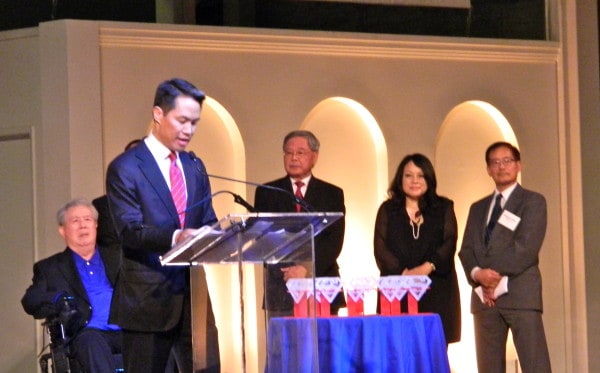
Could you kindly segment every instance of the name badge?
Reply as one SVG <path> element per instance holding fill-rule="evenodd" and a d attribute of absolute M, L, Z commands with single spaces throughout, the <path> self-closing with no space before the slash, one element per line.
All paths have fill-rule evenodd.
<path fill-rule="evenodd" d="M 521 218 L 519 217 L 507 210 L 504 210 L 501 215 L 498 221 L 498 223 L 504 226 L 512 231 L 514 231 L 520 222 Z"/>

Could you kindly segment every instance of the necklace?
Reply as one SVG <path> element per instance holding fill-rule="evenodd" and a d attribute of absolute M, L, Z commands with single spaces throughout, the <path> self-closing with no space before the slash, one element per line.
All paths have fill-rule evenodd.
<path fill-rule="evenodd" d="M 413 238 L 416 240 L 419 238 L 420 234 L 420 226 L 421 226 L 423 222 L 423 218 L 419 210 L 415 214 L 415 219 L 410 219 L 410 226 L 411 224 Z M 415 223 L 416 225 L 416 232 L 415 229 Z"/>

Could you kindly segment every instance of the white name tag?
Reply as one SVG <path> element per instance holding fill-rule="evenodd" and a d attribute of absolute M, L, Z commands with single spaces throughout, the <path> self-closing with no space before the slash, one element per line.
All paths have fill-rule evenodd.
<path fill-rule="evenodd" d="M 498 223 L 504 226 L 512 231 L 514 231 L 520 222 L 521 218 L 519 217 L 507 210 L 504 210 L 501 215 L 498 221 Z"/>

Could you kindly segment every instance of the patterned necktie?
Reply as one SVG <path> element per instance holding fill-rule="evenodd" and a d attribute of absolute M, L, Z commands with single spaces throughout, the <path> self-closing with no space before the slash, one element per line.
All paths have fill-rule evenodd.
<path fill-rule="evenodd" d="M 295 196 L 299 199 L 303 199 L 302 188 L 305 184 L 301 181 L 296 181 L 295 183 L 296 187 Z M 302 208 L 303 207 L 299 204 L 296 204 L 296 210 L 297 212 L 301 212 Z"/>
<path fill-rule="evenodd" d="M 496 197 L 494 206 L 493 207 L 489 222 L 486 228 L 485 237 L 485 246 L 487 247 L 490 238 L 493 230 L 502 211 L 501 202 L 502 198 L 502 194 L 498 194 Z"/>
<path fill-rule="evenodd" d="M 174 151 L 169 156 L 171 163 L 169 171 L 171 187 L 171 193 L 178 215 L 180 224 L 180 228 L 183 228 L 185 223 L 185 213 L 187 201 L 184 178 L 181 170 L 177 164 L 177 155 Z"/>

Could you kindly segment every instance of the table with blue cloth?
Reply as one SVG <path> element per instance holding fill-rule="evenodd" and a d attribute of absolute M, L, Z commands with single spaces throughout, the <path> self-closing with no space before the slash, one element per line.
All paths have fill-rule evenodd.
<path fill-rule="evenodd" d="M 352 372 L 445 373 L 450 372 L 444 335 L 440 318 L 438 314 L 420 314 L 414 315 L 345 317 L 301 318 L 284 317 L 269 319 L 267 348 L 268 354 L 266 371 L 270 373 L 293 372 L 317 372 L 348 373 Z M 318 347 L 315 346 L 314 330 L 318 331 Z"/>

